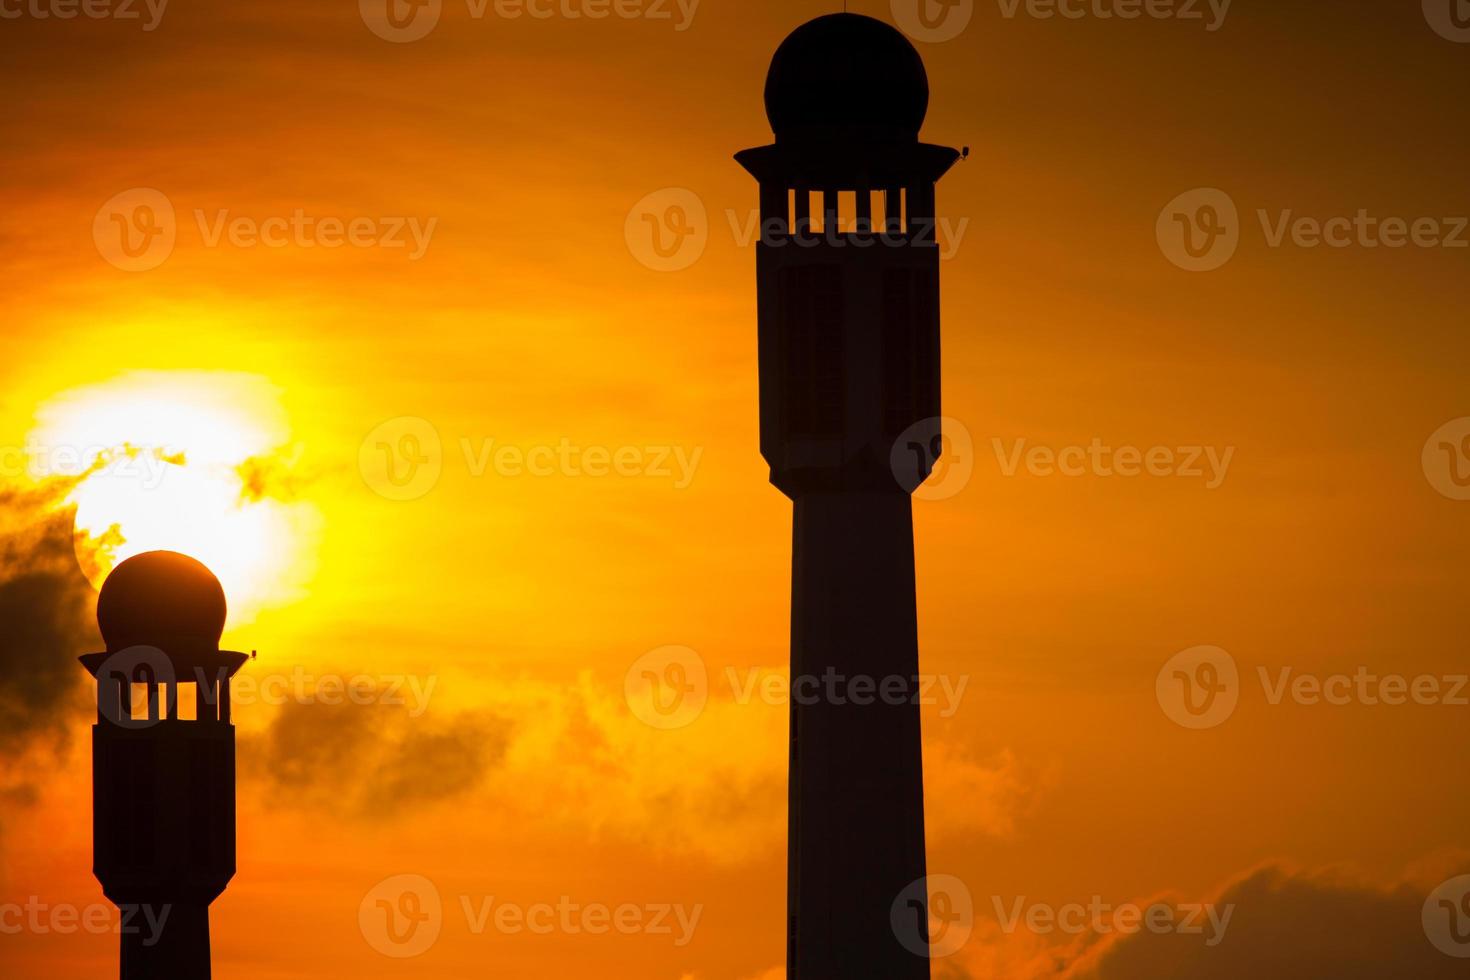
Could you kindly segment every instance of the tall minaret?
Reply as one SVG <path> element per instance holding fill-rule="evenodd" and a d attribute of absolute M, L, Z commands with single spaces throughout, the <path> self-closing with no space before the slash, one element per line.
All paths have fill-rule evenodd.
<path fill-rule="evenodd" d="M 120 962 L 120 980 L 208 980 L 211 971 L 208 909 L 235 874 L 235 745 L 230 713 L 230 679 L 247 660 L 245 654 L 218 649 L 226 614 L 225 594 L 216 578 L 200 562 L 173 552 L 148 552 L 122 561 L 103 583 L 96 616 L 108 651 L 84 655 L 80 660 L 97 679 L 98 708 L 93 741 L 94 871 L 108 899 L 123 910 Z M 135 686 L 141 697 L 136 713 L 132 696 Z"/>
<path fill-rule="evenodd" d="M 918 142 L 930 95 L 922 58 L 902 34 L 877 19 L 836 13 L 798 27 L 777 50 L 766 81 L 765 104 L 776 142 L 739 153 L 736 159 L 759 181 L 762 235 L 757 247 L 761 445 L 774 484 L 794 502 L 788 876 L 788 977 L 792 980 L 911 980 L 929 977 L 925 898 L 904 908 L 905 896 L 922 895 L 926 873 L 913 538 L 910 494 L 932 468 L 940 437 L 939 286 L 935 184 L 961 156 L 955 149 Z"/>

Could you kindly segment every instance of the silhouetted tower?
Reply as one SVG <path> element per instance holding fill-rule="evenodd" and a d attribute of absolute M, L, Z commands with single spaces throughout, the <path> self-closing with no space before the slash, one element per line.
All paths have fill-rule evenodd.
<path fill-rule="evenodd" d="M 208 910 L 236 872 L 234 727 L 230 718 L 230 679 L 247 660 L 245 654 L 218 649 L 226 614 L 226 599 L 217 579 L 199 561 L 171 552 L 150 552 L 122 561 L 103 583 L 96 616 L 108 650 L 79 658 L 97 680 L 97 718 L 93 731 L 94 872 L 108 899 L 123 909 L 148 907 L 164 925 L 155 937 L 144 914 L 134 912 L 121 938 L 120 975 L 123 980 L 206 980 L 211 974 Z"/>
<path fill-rule="evenodd" d="M 890 918 L 896 899 L 926 874 L 920 720 L 914 686 L 918 668 L 911 492 L 931 471 L 940 436 L 939 292 L 935 184 L 961 156 L 955 149 L 918 142 L 930 95 L 922 58 L 902 34 L 877 19 L 836 13 L 798 27 L 776 51 L 766 83 L 764 104 L 777 142 L 738 153 L 737 160 L 759 181 L 762 236 L 757 246 L 761 445 L 774 484 L 794 501 L 788 875 L 788 977 L 792 980 L 910 980 L 929 976 L 923 906 L 913 908 L 918 954 L 900 942 Z M 905 695 L 856 704 L 847 681 L 907 677 Z"/>

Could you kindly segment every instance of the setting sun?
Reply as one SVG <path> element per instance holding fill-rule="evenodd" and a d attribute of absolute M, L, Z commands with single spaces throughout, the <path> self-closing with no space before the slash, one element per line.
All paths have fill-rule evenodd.
<path fill-rule="evenodd" d="M 55 397 L 37 412 L 39 424 L 30 437 L 33 476 L 77 479 L 65 502 L 76 506 L 75 541 L 78 562 L 96 587 L 119 561 L 152 549 L 178 551 L 200 559 L 218 575 L 231 601 L 231 624 L 247 622 L 262 608 L 290 598 L 309 576 L 316 511 L 309 505 L 277 494 L 282 475 L 291 471 L 290 427 L 271 383 L 258 376 L 220 372 L 134 372 L 107 383 L 72 390 Z"/>

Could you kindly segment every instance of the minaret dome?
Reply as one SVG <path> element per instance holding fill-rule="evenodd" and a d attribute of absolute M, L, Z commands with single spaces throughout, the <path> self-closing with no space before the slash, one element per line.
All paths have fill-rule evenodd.
<path fill-rule="evenodd" d="M 928 79 L 921 56 L 901 31 L 877 19 L 856 14 L 840 13 L 820 17 L 798 27 L 776 50 L 766 81 L 765 104 L 771 127 L 779 141 L 844 134 L 878 139 L 915 140 L 926 116 L 929 98 Z"/>

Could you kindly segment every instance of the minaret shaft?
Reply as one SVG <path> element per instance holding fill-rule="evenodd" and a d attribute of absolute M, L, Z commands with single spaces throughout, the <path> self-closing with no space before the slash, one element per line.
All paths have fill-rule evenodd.
<path fill-rule="evenodd" d="M 929 962 L 902 947 L 889 920 L 892 903 L 907 887 L 925 876 L 922 769 L 911 503 L 906 492 L 895 490 L 814 492 L 795 499 L 793 540 L 792 687 L 789 803 L 788 980 L 925 980 Z"/>
<path fill-rule="evenodd" d="M 212 976 L 208 905 L 197 902 L 173 902 L 133 914 L 132 931 L 125 931 L 121 937 L 120 980 L 161 980 L 165 978 L 187 978 L 191 980 L 209 980 Z"/>

